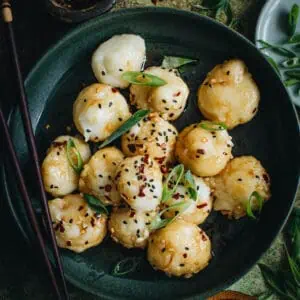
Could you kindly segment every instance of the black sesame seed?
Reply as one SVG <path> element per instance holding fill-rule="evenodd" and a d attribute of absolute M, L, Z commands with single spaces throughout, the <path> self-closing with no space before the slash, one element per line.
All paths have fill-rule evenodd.
<path fill-rule="evenodd" d="M 258 179 L 260 178 L 258 175 L 254 176 Z"/>
<path fill-rule="evenodd" d="M 109 107 L 111 107 L 113 103 L 111 102 L 109 102 Z"/>
<path fill-rule="evenodd" d="M 162 251 L 163 254 L 166 250 L 166 248 L 164 248 L 160 251 Z"/>
<path fill-rule="evenodd" d="M 169 108 L 167 107 L 164 108 L 166 109 L 164 110 L 169 111 Z"/>
<path fill-rule="evenodd" d="M 60 154 L 60 152 L 57 152 L 58 157 Z"/>
<path fill-rule="evenodd" d="M 101 174 L 99 174 L 98 177 L 103 178 L 103 175 Z"/>
<path fill-rule="evenodd" d="M 188 251 L 190 249 L 188 247 L 184 247 L 186 248 L 184 249 Z"/>
<path fill-rule="evenodd" d="M 124 219 L 123 224 L 127 224 L 127 220 L 126 222 Z"/>
<path fill-rule="evenodd" d="M 230 71 L 227 71 L 226 74 L 229 75 L 230 75 Z"/>
<path fill-rule="evenodd" d="M 242 178 L 238 178 L 238 181 L 242 181 Z"/>
<path fill-rule="evenodd" d="M 131 184 L 128 180 L 127 185 L 130 186 L 131 186 Z"/>
<path fill-rule="evenodd" d="M 123 69 L 120 68 L 119 71 L 122 72 L 123 72 Z"/>
<path fill-rule="evenodd" d="M 180 264 L 180 267 L 184 267 L 184 264 Z"/>
<path fill-rule="evenodd" d="M 90 133 L 92 131 L 90 129 L 86 129 L 86 132 Z"/>
<path fill-rule="evenodd" d="M 101 73 L 104 77 L 106 75 L 105 71 L 102 71 Z"/>
<path fill-rule="evenodd" d="M 168 102 L 164 99 L 161 101 L 164 103 Z"/>
<path fill-rule="evenodd" d="M 118 118 L 118 119 L 121 123 L 123 120 L 122 118 Z"/>
<path fill-rule="evenodd" d="M 134 222 L 137 224 L 138 222 L 135 218 Z"/>

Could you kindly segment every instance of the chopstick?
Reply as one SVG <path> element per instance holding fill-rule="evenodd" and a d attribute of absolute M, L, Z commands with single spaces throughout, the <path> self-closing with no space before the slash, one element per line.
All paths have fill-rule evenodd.
<path fill-rule="evenodd" d="M 8 127 L 6 123 L 4 115 L 0 106 L 0 123 L 2 127 L 4 134 L 5 140 L 7 144 L 7 147 L 11 156 L 11 160 L 13 164 L 14 170 L 15 170 L 17 179 L 18 179 L 19 187 L 27 214 L 31 225 L 33 230 L 36 235 L 40 249 L 50 276 L 53 286 L 58 297 L 62 300 L 59 289 L 53 269 L 47 254 L 46 246 L 41 231 L 39 227 L 38 221 L 33 208 L 31 204 L 30 198 L 26 188 L 26 185 L 14 147 L 10 136 Z"/>
<path fill-rule="evenodd" d="M 67 288 L 60 256 L 56 242 L 55 234 L 52 225 L 52 221 L 50 216 L 46 193 L 45 192 L 41 173 L 39 163 L 39 159 L 36 147 L 34 134 L 30 117 L 26 95 L 19 61 L 12 23 L 13 19 L 11 6 L 9 0 L 2 0 L 2 6 L 1 4 L 3 19 L 7 26 L 10 48 L 17 77 L 18 88 L 20 93 L 20 109 L 24 125 L 25 133 L 30 152 L 33 160 L 35 172 L 37 177 L 37 181 L 42 204 L 45 221 L 50 238 L 51 245 L 52 247 L 56 265 L 57 266 L 59 278 L 61 282 L 65 299 L 69 299 Z"/>

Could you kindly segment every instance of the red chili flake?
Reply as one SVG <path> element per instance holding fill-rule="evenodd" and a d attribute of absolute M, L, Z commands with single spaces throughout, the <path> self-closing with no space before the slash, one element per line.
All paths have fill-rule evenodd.
<path fill-rule="evenodd" d="M 65 229 L 63 225 L 61 223 L 60 225 L 59 229 L 60 227 L 60 231 L 61 233 L 65 232 Z"/>
<path fill-rule="evenodd" d="M 118 89 L 114 88 L 112 88 L 112 92 L 115 93 L 119 92 L 118 91 Z"/>
<path fill-rule="evenodd" d="M 254 114 L 257 110 L 257 108 L 254 108 L 252 112 Z"/>
<path fill-rule="evenodd" d="M 164 156 L 162 157 L 155 157 L 154 159 L 160 164 L 162 164 L 164 161 L 166 157 Z"/>
<path fill-rule="evenodd" d="M 110 192 L 112 190 L 112 186 L 108 184 L 108 185 L 105 186 L 105 190 L 106 192 Z"/>
<path fill-rule="evenodd" d="M 130 94 L 130 95 L 133 101 L 135 98 L 135 94 Z"/>
<path fill-rule="evenodd" d="M 203 234 L 201 234 L 203 242 L 204 241 L 208 240 L 207 239 L 205 235 Z"/>
<path fill-rule="evenodd" d="M 204 203 L 196 206 L 198 207 L 196 208 L 200 209 L 207 206 L 209 204 L 205 203 Z"/>
<path fill-rule="evenodd" d="M 267 174 L 263 174 L 263 178 L 267 184 L 268 182 L 269 184 L 269 178 Z"/>
<path fill-rule="evenodd" d="M 187 258 L 187 254 L 185 252 L 183 255 L 184 258 Z"/>
<path fill-rule="evenodd" d="M 141 164 L 139 168 L 139 172 L 143 174 L 144 173 L 144 169 L 145 165 L 143 164 Z"/>
<path fill-rule="evenodd" d="M 72 245 L 71 241 L 68 241 L 66 242 L 67 246 L 72 246 Z"/>
<path fill-rule="evenodd" d="M 138 196 L 141 197 L 145 197 L 145 195 L 144 190 L 146 186 L 144 185 L 142 185 L 141 187 L 140 185 L 139 192 Z"/>
<path fill-rule="evenodd" d="M 81 211 L 84 207 L 83 206 L 79 206 L 78 211 Z"/>
<path fill-rule="evenodd" d="M 173 198 L 177 200 L 178 199 L 180 198 L 180 193 L 177 193 L 173 195 Z"/>
<path fill-rule="evenodd" d="M 162 173 L 164 174 L 168 173 L 168 168 L 165 166 L 161 166 L 160 168 Z"/>
<path fill-rule="evenodd" d="M 121 175 L 121 171 L 120 171 L 116 174 L 115 179 L 116 180 L 118 180 L 119 179 Z"/>
<path fill-rule="evenodd" d="M 205 150 L 203 149 L 199 149 L 198 148 L 197 153 L 201 154 L 205 154 Z"/>
<path fill-rule="evenodd" d="M 177 97 L 180 96 L 181 92 L 179 90 L 179 92 L 173 95 L 173 97 Z"/>
<path fill-rule="evenodd" d="M 129 217 L 131 217 L 131 218 L 135 216 L 135 212 L 133 211 L 131 211 Z"/>
<path fill-rule="evenodd" d="M 149 154 L 145 155 L 143 160 L 145 163 L 146 164 L 150 163 L 149 162 L 149 155 L 147 155 Z"/>
<path fill-rule="evenodd" d="M 158 0 L 151 0 L 154 5 L 157 5 Z"/>

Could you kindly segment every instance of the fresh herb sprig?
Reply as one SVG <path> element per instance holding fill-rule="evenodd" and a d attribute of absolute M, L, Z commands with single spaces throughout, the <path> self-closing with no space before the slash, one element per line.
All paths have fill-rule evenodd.
<path fill-rule="evenodd" d="M 287 260 L 288 268 L 286 269 L 275 272 L 269 267 L 263 264 L 258 264 L 261 271 L 266 284 L 270 290 L 259 297 L 260 300 L 265 299 L 267 294 L 270 297 L 267 299 L 272 299 L 272 296 L 276 294 L 282 299 L 292 300 L 296 300 L 300 298 L 300 208 L 295 208 L 293 212 L 291 221 L 288 228 L 288 237 L 291 251 L 288 251 L 286 244 L 285 249 L 287 256 Z"/>
<path fill-rule="evenodd" d="M 204 121 L 203 121 L 199 123 L 199 126 L 203 129 L 210 131 L 218 131 L 227 130 L 227 125 L 221 122 Z"/>
<path fill-rule="evenodd" d="M 168 69 L 179 69 L 180 72 L 182 69 L 181 67 L 185 65 L 193 63 L 197 61 L 197 60 L 192 59 L 183 57 L 168 56 L 164 56 L 164 58 L 162 62 L 161 67 Z"/>
<path fill-rule="evenodd" d="M 253 200 L 256 200 L 257 208 L 258 206 L 257 214 L 259 215 L 261 214 L 262 206 L 263 208 L 264 201 L 263 197 L 256 191 L 254 191 L 250 196 L 247 202 L 246 211 L 247 216 L 251 218 L 256 220 L 257 218 L 254 213 L 253 210 Z"/>
<path fill-rule="evenodd" d="M 88 194 L 84 194 L 84 198 L 91 209 L 92 208 L 96 213 L 100 214 L 104 214 L 108 215 L 109 213 L 109 212 L 105 204 L 99 199 L 93 196 Z"/>
<path fill-rule="evenodd" d="M 137 72 L 130 71 L 123 73 L 122 78 L 122 79 L 134 85 L 139 85 L 157 87 L 162 86 L 167 84 L 167 82 L 161 78 L 148 73 L 142 72 Z"/>
<path fill-rule="evenodd" d="M 150 113 L 150 110 L 139 110 L 135 113 L 124 123 L 115 131 L 102 143 L 97 147 L 100 149 L 108 145 L 125 133 L 141 120 L 145 117 Z"/>
<path fill-rule="evenodd" d="M 288 15 L 288 29 L 289 41 L 293 40 L 293 39 L 295 35 L 297 24 L 299 16 L 299 6 L 296 4 L 294 4 L 291 9 L 291 10 Z"/>
<path fill-rule="evenodd" d="M 73 139 L 71 138 L 70 138 L 67 143 L 66 148 L 66 152 L 68 161 L 70 165 L 74 170 L 79 175 L 83 168 L 83 161 L 80 153 Z"/>
<path fill-rule="evenodd" d="M 197 201 L 198 196 L 196 184 L 193 176 L 190 170 L 188 170 L 184 175 L 184 179 L 185 185 L 188 190 L 189 196 L 195 201 Z"/>

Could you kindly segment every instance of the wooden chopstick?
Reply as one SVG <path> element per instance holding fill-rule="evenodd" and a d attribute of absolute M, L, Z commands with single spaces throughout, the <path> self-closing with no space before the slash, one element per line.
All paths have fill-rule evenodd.
<path fill-rule="evenodd" d="M 50 238 L 51 245 L 52 247 L 55 260 L 58 271 L 59 278 L 61 282 L 65 298 L 69 299 L 67 288 L 60 256 L 56 242 L 55 234 L 52 225 L 52 221 L 50 216 L 46 193 L 45 192 L 41 173 L 39 163 L 39 159 L 36 147 L 34 134 L 33 131 L 28 106 L 21 70 L 19 61 L 12 23 L 13 22 L 13 18 L 11 6 L 9 0 L 2 0 L 2 6 L 1 4 L 3 19 L 7 25 L 10 48 L 16 73 L 17 77 L 18 88 L 20 93 L 20 109 L 24 125 L 26 137 L 30 152 L 32 156 L 34 167 L 36 173 L 38 186 L 39 188 L 45 221 Z"/>
<path fill-rule="evenodd" d="M 53 286 L 58 297 L 62 299 L 53 269 L 49 259 L 47 255 L 46 245 L 39 226 L 38 221 L 33 208 L 31 202 L 29 195 L 26 188 L 26 184 L 23 176 L 13 143 L 10 136 L 7 124 L 6 123 L 4 115 L 0 107 L 0 124 L 3 130 L 5 139 L 7 146 L 16 175 L 19 184 L 19 188 L 21 193 L 24 204 L 31 226 L 33 230 L 36 235 L 40 249 L 51 279 Z"/>

